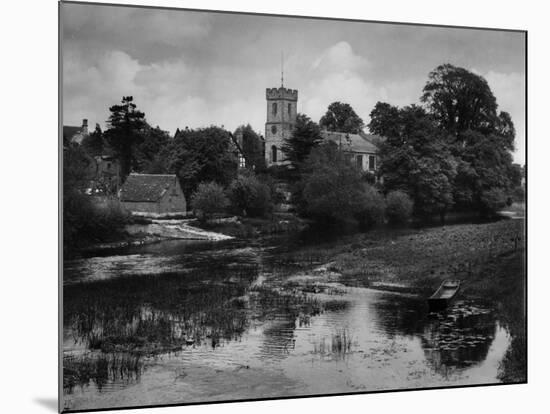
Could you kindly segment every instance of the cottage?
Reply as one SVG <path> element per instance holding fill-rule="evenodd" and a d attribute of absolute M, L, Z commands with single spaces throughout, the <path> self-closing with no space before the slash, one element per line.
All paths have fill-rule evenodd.
<path fill-rule="evenodd" d="M 63 125 L 63 142 L 68 143 L 74 142 L 80 144 L 81 144 L 84 139 L 89 135 L 88 126 L 88 119 L 83 119 L 81 126 L 69 126 Z"/>
<path fill-rule="evenodd" d="M 322 135 L 325 140 L 329 140 L 335 142 L 338 146 L 346 155 L 350 161 L 355 163 L 362 171 L 367 172 L 375 173 L 378 168 L 378 161 L 377 154 L 378 150 L 376 142 L 380 141 L 380 137 L 363 133 L 355 134 L 340 132 L 333 132 L 324 130 L 326 131 L 322 131 Z"/>
<path fill-rule="evenodd" d="M 160 214 L 174 213 L 185 214 L 186 210 L 186 200 L 176 175 L 172 174 L 167 175 L 155 174 L 130 174 L 120 190 L 119 194 L 119 198 L 123 206 L 128 210 L 134 212 Z"/>

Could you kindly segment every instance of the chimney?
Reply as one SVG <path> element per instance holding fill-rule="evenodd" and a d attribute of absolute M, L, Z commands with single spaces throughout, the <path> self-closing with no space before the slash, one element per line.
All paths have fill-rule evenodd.
<path fill-rule="evenodd" d="M 83 119 L 82 121 L 82 125 L 81 132 L 83 134 L 88 134 L 88 121 L 87 119 Z"/>

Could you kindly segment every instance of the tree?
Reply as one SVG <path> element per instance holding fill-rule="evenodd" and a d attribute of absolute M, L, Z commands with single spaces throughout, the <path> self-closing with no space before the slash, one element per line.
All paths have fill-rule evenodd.
<path fill-rule="evenodd" d="M 321 118 L 319 122 L 320 126 L 330 131 L 335 131 L 356 134 L 362 131 L 364 124 L 363 120 L 360 118 L 349 104 L 340 102 L 334 102 L 329 105 L 326 113 Z"/>
<path fill-rule="evenodd" d="M 143 132 L 146 127 L 145 114 L 137 109 L 132 96 L 126 96 L 122 98 L 121 105 L 115 105 L 109 108 L 111 114 L 108 121 L 109 128 L 105 133 L 105 137 L 107 142 L 114 152 L 121 164 L 121 175 L 123 179 L 128 175 L 133 168 L 137 168 L 136 148 L 143 142 Z"/>
<path fill-rule="evenodd" d="M 474 130 L 486 133 L 493 130 L 497 121 L 497 105 L 496 100 L 486 80 L 481 76 L 462 68 L 447 64 L 439 66 L 428 75 L 429 79 L 423 89 L 422 102 L 424 102 L 443 128 L 447 131 L 457 136 L 461 133 L 468 130 Z"/>
<path fill-rule="evenodd" d="M 284 139 L 283 145 L 281 149 L 287 159 L 296 170 L 299 170 L 301 165 L 308 156 L 313 148 L 317 146 L 322 140 L 320 126 L 314 122 L 305 114 L 297 114 L 296 123 L 293 132 L 289 137 Z"/>
<path fill-rule="evenodd" d="M 96 124 L 94 131 L 87 136 L 82 140 L 82 146 L 88 154 L 93 156 L 100 155 L 104 155 L 105 149 L 103 133 L 99 125 L 100 124 Z"/>
<path fill-rule="evenodd" d="M 510 115 L 505 112 L 497 113 L 497 102 L 486 80 L 481 76 L 464 69 L 445 63 L 430 73 L 428 81 L 423 90 L 422 100 L 438 122 L 440 128 L 453 137 L 450 149 L 458 162 L 457 175 L 454 188 L 454 197 L 460 209 L 476 210 L 489 215 L 492 209 L 501 204 L 494 201 L 502 197 L 495 195 L 508 194 L 513 191 L 514 173 L 510 151 L 514 150 L 515 129 Z"/>
<path fill-rule="evenodd" d="M 238 161 L 232 150 L 231 136 L 229 132 L 219 127 L 213 126 L 194 130 L 188 129 L 179 132 L 168 146 L 161 152 L 166 161 L 168 172 L 176 173 L 186 197 L 190 196 L 195 190 L 200 182 L 208 182 L 213 181 L 223 186 L 227 186 L 237 175 Z"/>
<path fill-rule="evenodd" d="M 404 192 L 397 190 L 395 191 L 391 191 L 387 194 L 386 199 L 386 215 L 390 223 L 398 224 L 405 223 L 410 219 L 413 209 L 413 202 L 409 196 Z"/>
<path fill-rule="evenodd" d="M 212 217 L 216 213 L 221 213 L 226 209 L 229 204 L 229 201 L 222 186 L 214 182 L 208 182 L 199 184 L 196 190 L 191 197 L 191 206 L 193 210 L 197 215 L 201 221 L 205 221 Z"/>
<path fill-rule="evenodd" d="M 313 149 L 304 164 L 304 173 L 295 190 L 295 195 L 300 213 L 319 222 L 328 223 L 358 221 L 369 225 L 383 217 L 383 198 L 371 187 L 363 181 L 359 170 L 345 159 L 344 155 L 333 142 L 326 142 Z"/>
<path fill-rule="evenodd" d="M 161 151 L 167 147 L 171 140 L 170 136 L 167 131 L 165 131 L 158 127 L 153 128 L 147 124 L 143 128 L 141 141 L 137 146 L 135 151 L 136 165 L 136 171 L 147 173 L 168 173 L 166 166 L 162 162 Z"/>
<path fill-rule="evenodd" d="M 453 194 L 453 182 L 456 175 L 457 162 L 451 153 L 449 147 L 448 138 L 445 132 L 438 128 L 437 122 L 421 107 L 413 105 L 399 109 L 383 103 L 378 103 L 371 113 L 371 121 L 368 126 L 371 132 L 385 137 L 379 149 L 380 165 L 379 173 L 383 178 L 383 188 L 386 193 L 396 190 L 407 192 L 413 198 L 415 215 L 420 216 L 428 216 L 438 213 L 443 222 L 446 212 L 454 205 Z"/>
<path fill-rule="evenodd" d="M 237 128 L 234 135 L 245 159 L 246 165 L 247 168 L 255 171 L 262 171 L 266 168 L 266 164 L 264 154 L 264 145 L 261 136 L 255 132 L 250 124 L 242 125 Z"/>
<path fill-rule="evenodd" d="M 264 216 L 272 210 L 273 206 L 270 187 L 266 184 L 260 181 L 257 177 L 252 174 L 241 174 L 230 184 L 228 191 L 231 204 L 238 213 L 246 216 L 259 217 Z"/>

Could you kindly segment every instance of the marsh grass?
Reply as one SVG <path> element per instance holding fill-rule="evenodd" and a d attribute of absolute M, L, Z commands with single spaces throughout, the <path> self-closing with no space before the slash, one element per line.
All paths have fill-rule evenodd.
<path fill-rule="evenodd" d="M 83 387 L 88 386 L 92 381 L 100 391 L 109 383 L 116 382 L 126 384 L 138 381 L 142 374 L 143 370 L 143 365 L 140 355 L 134 355 L 121 353 L 117 354 L 90 353 L 83 356 L 63 356 L 63 388 L 65 392 L 71 393 L 76 386 Z"/>

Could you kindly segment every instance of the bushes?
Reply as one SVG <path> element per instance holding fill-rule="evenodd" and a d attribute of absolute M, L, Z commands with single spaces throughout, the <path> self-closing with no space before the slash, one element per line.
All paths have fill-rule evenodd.
<path fill-rule="evenodd" d="M 358 222 L 364 225 L 371 225 L 383 221 L 384 202 L 383 197 L 370 185 L 365 182 L 362 176 L 362 172 L 349 163 L 338 147 L 333 143 L 329 142 L 320 145 L 312 150 L 303 167 L 304 173 L 301 179 L 294 188 L 294 197 L 301 214 L 320 223 Z"/>
<path fill-rule="evenodd" d="M 393 224 L 402 224 L 407 222 L 410 218 L 412 213 L 413 207 L 413 203 L 409 196 L 405 193 L 401 191 L 397 190 L 388 193 L 386 197 L 386 215 L 389 222 Z"/>
<path fill-rule="evenodd" d="M 63 231 L 64 251 L 68 253 L 71 248 L 75 248 L 88 243 L 111 241 L 121 236 L 124 230 L 124 226 L 129 222 L 129 214 L 122 209 L 118 200 L 109 200 L 101 205 L 94 203 L 92 198 L 76 191 L 71 191 L 64 194 L 63 203 Z"/>
<path fill-rule="evenodd" d="M 362 207 L 356 216 L 361 225 L 369 227 L 378 224 L 383 223 L 384 219 L 385 201 L 382 195 L 371 185 L 366 184 L 363 186 L 362 203 Z"/>
<path fill-rule="evenodd" d="M 222 186 L 214 182 L 200 183 L 191 197 L 191 207 L 200 220 L 205 221 L 210 218 L 213 214 L 222 212 L 229 206 L 229 201 Z"/>
<path fill-rule="evenodd" d="M 228 190 L 229 197 L 233 208 L 239 214 L 252 217 L 261 217 L 272 211 L 273 206 L 270 187 L 259 180 L 253 175 L 241 175 L 232 182 Z"/>

